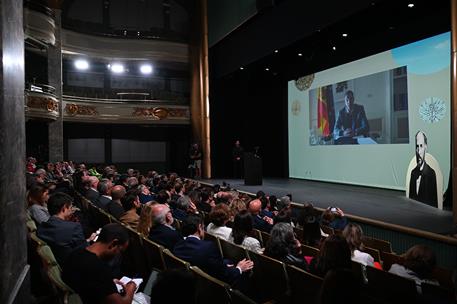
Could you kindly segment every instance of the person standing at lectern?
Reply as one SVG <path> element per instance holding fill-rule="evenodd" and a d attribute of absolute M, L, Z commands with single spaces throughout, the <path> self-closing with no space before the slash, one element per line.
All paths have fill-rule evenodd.
<path fill-rule="evenodd" d="M 427 138 L 425 133 L 421 131 L 418 131 L 415 136 L 416 148 L 416 159 L 417 165 L 411 172 L 409 188 L 409 198 L 437 207 L 437 194 L 436 175 L 434 170 L 426 163 L 425 158 L 427 147 Z"/>
<path fill-rule="evenodd" d="M 369 133 L 369 126 L 365 111 L 363 106 L 354 103 L 354 95 L 353 91 L 349 90 L 345 94 L 345 107 L 340 110 L 334 128 L 334 139 L 336 140 L 342 137 L 351 137 L 362 136 L 367 137 Z"/>
<path fill-rule="evenodd" d="M 242 176 L 243 162 L 243 156 L 244 150 L 242 146 L 240 145 L 240 141 L 236 140 L 234 146 L 232 150 L 233 173 L 234 178 L 241 178 Z"/>

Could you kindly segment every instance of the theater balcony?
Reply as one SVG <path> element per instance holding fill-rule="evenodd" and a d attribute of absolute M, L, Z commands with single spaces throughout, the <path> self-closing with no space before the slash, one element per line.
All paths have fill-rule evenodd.
<path fill-rule="evenodd" d="M 60 102 L 55 95 L 55 88 L 51 86 L 47 85 L 39 84 L 33 84 L 27 83 L 25 91 L 25 114 L 27 119 L 35 118 L 36 119 L 51 121 L 55 121 L 59 116 L 59 110 L 58 112 Z"/>

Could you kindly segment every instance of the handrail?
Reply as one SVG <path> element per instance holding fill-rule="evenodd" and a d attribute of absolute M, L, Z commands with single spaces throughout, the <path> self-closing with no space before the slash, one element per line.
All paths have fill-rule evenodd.
<path fill-rule="evenodd" d="M 42 3 L 40 3 L 34 0 L 25 0 L 24 3 L 24 7 L 44 14 L 54 19 L 55 17 L 54 11 L 53 10 Z"/>
<path fill-rule="evenodd" d="M 26 83 L 25 88 L 27 90 L 31 92 L 43 93 L 47 93 L 55 96 L 56 88 L 52 86 L 44 84 L 30 83 Z"/>
<path fill-rule="evenodd" d="M 87 97 L 68 95 L 63 95 L 63 99 L 66 101 L 83 102 L 94 103 L 107 104 L 105 103 L 126 104 L 138 103 L 145 104 L 170 104 L 178 106 L 189 106 L 175 101 L 166 100 L 150 99 L 117 99 L 101 98 Z"/>

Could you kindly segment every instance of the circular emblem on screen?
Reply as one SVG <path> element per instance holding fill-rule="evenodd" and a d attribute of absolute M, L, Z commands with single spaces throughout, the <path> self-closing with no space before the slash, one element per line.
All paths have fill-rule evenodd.
<path fill-rule="evenodd" d="M 306 76 L 298 78 L 299 79 L 295 80 L 295 86 L 296 86 L 298 90 L 303 91 L 309 89 L 309 88 L 313 82 L 314 78 L 314 74 L 311 74 Z"/>
<path fill-rule="evenodd" d="M 291 107 L 291 111 L 294 116 L 297 116 L 300 112 L 301 108 L 300 103 L 298 100 L 294 100 L 292 103 Z"/>
<path fill-rule="evenodd" d="M 427 97 L 420 105 L 419 110 L 419 114 L 421 118 L 424 122 L 430 123 L 434 123 L 438 122 L 443 119 L 446 113 L 446 106 L 443 100 L 437 97 Z"/>

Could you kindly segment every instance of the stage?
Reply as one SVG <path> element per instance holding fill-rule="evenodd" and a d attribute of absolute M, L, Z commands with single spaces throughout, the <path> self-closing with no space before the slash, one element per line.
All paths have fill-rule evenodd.
<path fill-rule="evenodd" d="M 244 186 L 244 180 L 238 179 L 207 179 L 201 181 L 221 185 L 225 182 L 233 188 L 255 194 L 260 189 L 268 195 L 275 195 L 279 198 L 289 193 L 293 196 L 293 202 L 298 203 L 311 202 L 315 207 L 324 208 L 331 206 L 339 207 L 348 214 L 430 232 L 441 234 L 455 233 L 451 211 L 444 211 L 415 201 L 405 197 L 405 192 L 393 190 L 313 181 L 297 179 L 284 179 L 264 178 L 262 186 Z"/>

